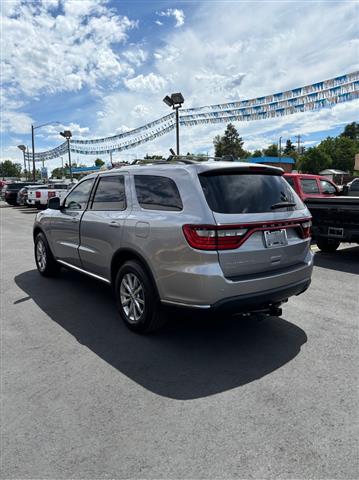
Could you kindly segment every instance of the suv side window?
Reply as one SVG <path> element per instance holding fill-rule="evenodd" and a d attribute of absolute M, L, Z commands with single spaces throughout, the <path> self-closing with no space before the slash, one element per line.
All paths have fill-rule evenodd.
<path fill-rule="evenodd" d="M 100 177 L 96 190 L 91 208 L 94 210 L 126 210 L 125 184 L 123 175 L 109 176 L 108 175 Z"/>
<path fill-rule="evenodd" d="M 174 181 L 168 177 L 151 175 L 135 175 L 134 177 L 136 193 L 138 201 L 141 207 L 145 209 L 173 211 L 179 211 L 183 209 L 183 206 L 178 189 Z"/>
<path fill-rule="evenodd" d="M 309 194 L 320 194 L 319 188 L 317 183 L 316 179 L 301 179 L 300 181 L 303 192 Z"/>
<path fill-rule="evenodd" d="M 65 203 L 65 208 L 72 210 L 84 210 L 86 207 L 92 187 L 94 182 L 94 178 L 90 178 L 92 179 L 85 180 L 75 187 L 71 192 L 66 198 Z"/>
<path fill-rule="evenodd" d="M 336 188 L 329 182 L 325 180 L 321 180 L 320 182 L 323 194 L 335 194 L 336 192 Z"/>

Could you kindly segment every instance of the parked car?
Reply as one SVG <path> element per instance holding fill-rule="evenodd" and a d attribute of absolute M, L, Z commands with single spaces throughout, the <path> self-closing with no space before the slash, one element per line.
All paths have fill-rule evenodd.
<path fill-rule="evenodd" d="M 23 187 L 18 191 L 17 196 L 17 204 L 21 206 L 27 206 L 28 191 L 31 189 L 34 189 L 41 188 L 41 185 L 36 184 L 34 185 L 28 185 Z"/>
<path fill-rule="evenodd" d="M 3 189 L 4 200 L 10 205 L 14 206 L 18 204 L 17 201 L 17 196 L 20 189 L 30 184 L 29 182 L 16 182 L 12 183 L 7 183 Z"/>
<path fill-rule="evenodd" d="M 319 249 L 325 252 L 335 252 L 342 242 L 359 242 L 359 199 L 353 196 L 351 196 L 357 187 L 359 191 L 359 181 L 356 186 L 354 181 L 341 191 L 332 181 L 325 177 L 319 175 L 297 174 L 283 174 L 287 181 L 306 204 L 312 215 L 312 229 L 313 237 Z"/>
<path fill-rule="evenodd" d="M 343 187 L 343 189 L 346 195 L 351 196 L 359 196 L 359 177 L 357 178 L 356 178 L 349 183 Z"/>
<path fill-rule="evenodd" d="M 335 196 L 337 197 L 319 198 L 307 198 L 306 204 L 312 215 L 313 219 L 313 236 L 320 250 L 327 252 L 335 252 L 342 242 L 346 242 L 359 243 L 359 198 L 352 196 Z"/>
<path fill-rule="evenodd" d="M 127 326 L 138 332 L 147 332 L 160 327 L 164 323 L 163 305 L 203 310 L 223 310 L 239 313 L 281 314 L 280 305 L 290 297 L 304 292 L 310 284 L 313 264 L 313 255 L 310 250 L 310 215 L 304 204 L 283 179 L 281 169 L 245 163 L 220 162 L 187 164 L 176 162 L 170 164 L 136 165 L 90 175 L 77 184 L 62 201 L 58 198 L 50 198 L 48 209 L 37 214 L 34 225 L 35 260 L 40 275 L 49 276 L 56 274 L 62 265 L 112 285 L 116 295 L 120 315 Z"/>
<path fill-rule="evenodd" d="M 59 183 L 57 184 L 51 184 L 45 185 L 40 188 L 29 191 L 28 199 L 28 203 L 30 206 L 34 206 L 39 210 L 44 209 L 47 207 L 49 199 L 53 197 L 58 197 L 62 198 L 66 195 L 68 190 L 73 186 L 73 184 L 63 183 Z"/>
<path fill-rule="evenodd" d="M 329 196 L 336 196 L 340 194 L 338 186 L 326 177 L 319 175 L 310 174 L 292 173 L 285 173 L 284 177 L 304 202 L 308 197 L 325 198 Z"/>

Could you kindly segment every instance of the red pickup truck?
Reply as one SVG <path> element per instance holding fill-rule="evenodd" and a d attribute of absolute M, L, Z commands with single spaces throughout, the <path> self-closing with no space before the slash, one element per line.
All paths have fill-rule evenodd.
<path fill-rule="evenodd" d="M 339 246 L 341 242 L 348 242 L 359 243 L 359 197 L 347 196 L 345 191 L 340 192 L 338 187 L 326 177 L 318 175 L 302 174 L 289 174 L 283 174 L 287 181 L 306 204 L 312 215 L 312 230 L 313 238 L 316 242 L 319 249 L 325 252 L 334 252 Z"/>
<path fill-rule="evenodd" d="M 304 202 L 308 198 L 327 198 L 331 196 L 336 196 L 340 194 L 338 187 L 330 180 L 323 176 L 311 174 L 287 173 L 283 175 L 287 181 L 301 198 Z"/>

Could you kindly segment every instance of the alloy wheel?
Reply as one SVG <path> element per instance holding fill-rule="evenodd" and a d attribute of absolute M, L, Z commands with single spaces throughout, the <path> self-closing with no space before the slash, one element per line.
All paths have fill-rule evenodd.
<path fill-rule="evenodd" d="M 139 322 L 144 312 L 145 305 L 144 290 L 143 286 L 141 282 L 137 276 L 133 273 L 126 273 L 123 277 L 121 281 L 120 288 L 120 299 L 122 308 L 129 322 L 135 324 Z"/>
<path fill-rule="evenodd" d="M 46 248 L 44 243 L 42 240 L 38 240 L 37 244 L 36 245 L 36 258 L 39 269 L 42 273 L 46 268 L 47 260 Z"/>

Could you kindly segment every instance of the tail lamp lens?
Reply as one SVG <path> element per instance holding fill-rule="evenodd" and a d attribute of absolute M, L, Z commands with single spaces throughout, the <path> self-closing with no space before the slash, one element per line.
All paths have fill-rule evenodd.
<path fill-rule="evenodd" d="M 310 238 L 311 236 L 311 230 L 312 222 L 310 219 L 306 221 L 301 223 L 302 231 L 303 238 Z"/>
<path fill-rule="evenodd" d="M 245 234 L 247 233 L 248 229 L 236 228 L 224 228 L 220 226 L 206 225 L 183 225 L 183 231 L 186 239 L 191 247 L 202 250 L 219 250 L 234 249 L 239 247 Z"/>
<path fill-rule="evenodd" d="M 36 191 L 35 196 L 36 198 L 40 198 L 41 196 L 41 192 L 40 191 Z"/>

